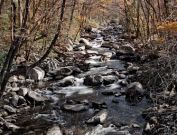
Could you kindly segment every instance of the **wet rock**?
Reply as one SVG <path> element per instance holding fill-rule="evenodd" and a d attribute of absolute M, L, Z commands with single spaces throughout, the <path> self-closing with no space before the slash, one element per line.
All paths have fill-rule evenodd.
<path fill-rule="evenodd" d="M 55 126 L 53 127 L 48 130 L 46 135 L 62 135 L 62 132 L 59 126 Z"/>
<path fill-rule="evenodd" d="M 0 111 L 0 117 L 6 117 L 8 114 L 6 110 L 2 109 Z"/>
<path fill-rule="evenodd" d="M 101 125 L 99 125 L 96 127 L 91 131 L 85 134 L 86 135 L 131 135 L 128 130 L 127 132 L 126 130 L 124 131 L 120 131 L 113 125 L 108 126 L 110 127 L 105 127 L 105 128 Z"/>
<path fill-rule="evenodd" d="M 30 79 L 26 79 L 26 83 L 31 84 L 35 82 L 34 80 Z"/>
<path fill-rule="evenodd" d="M 140 128 L 140 125 L 139 125 L 135 123 L 134 122 L 131 126 L 134 128 Z"/>
<path fill-rule="evenodd" d="M 105 102 L 98 101 L 94 101 L 93 103 L 92 101 L 92 108 L 97 109 L 107 108 L 107 106 Z"/>
<path fill-rule="evenodd" d="M 4 105 L 3 108 L 10 113 L 16 113 L 16 109 L 8 105 Z"/>
<path fill-rule="evenodd" d="M 26 104 L 26 101 L 24 97 L 23 96 L 19 96 L 18 105 L 22 105 Z"/>
<path fill-rule="evenodd" d="M 74 85 L 76 80 L 75 79 L 73 76 L 69 76 L 65 78 L 57 84 L 58 86 L 62 87 L 66 87 Z"/>
<path fill-rule="evenodd" d="M 103 110 L 101 111 L 95 115 L 95 116 L 90 119 L 86 121 L 86 123 L 91 124 L 97 124 L 104 123 L 107 118 L 108 114 L 107 110 Z"/>
<path fill-rule="evenodd" d="M 113 96 L 118 97 L 122 96 L 121 95 L 121 93 L 117 93 Z"/>
<path fill-rule="evenodd" d="M 82 70 L 78 67 L 71 67 L 71 69 L 73 69 L 72 75 L 76 75 L 82 73 Z"/>
<path fill-rule="evenodd" d="M 98 75 L 89 75 L 85 77 L 84 80 L 84 85 L 89 86 L 98 86 L 102 85 L 103 80 L 102 76 Z"/>
<path fill-rule="evenodd" d="M 120 99 L 118 97 L 114 97 L 112 101 L 114 103 L 119 103 Z"/>
<path fill-rule="evenodd" d="M 87 49 L 88 49 L 92 48 L 91 44 L 87 39 L 83 38 L 81 38 L 79 42 L 80 43 L 84 43 L 84 44 L 86 48 Z"/>
<path fill-rule="evenodd" d="M 20 127 L 14 124 L 9 122 L 5 122 L 4 124 L 8 130 L 16 131 L 16 130 L 20 129 Z"/>
<path fill-rule="evenodd" d="M 12 91 L 14 92 L 19 91 L 20 88 L 18 87 L 12 87 L 11 90 Z"/>
<path fill-rule="evenodd" d="M 30 70 L 27 74 L 30 79 L 38 81 L 41 80 L 43 80 L 45 75 L 45 71 L 39 67 L 34 67 L 34 68 Z"/>
<path fill-rule="evenodd" d="M 144 132 L 149 133 L 151 130 L 151 125 L 148 123 L 147 122 L 144 128 Z"/>
<path fill-rule="evenodd" d="M 27 95 L 27 96 L 29 99 L 30 100 L 37 102 L 43 102 L 49 100 L 47 98 L 38 93 L 34 91 L 29 91 Z"/>
<path fill-rule="evenodd" d="M 116 92 L 113 90 L 105 90 L 101 92 L 104 96 L 105 95 L 110 96 L 115 94 Z"/>
<path fill-rule="evenodd" d="M 27 94 L 30 90 L 27 88 L 23 87 L 22 86 L 18 92 L 17 91 L 18 95 L 22 96 L 26 96 Z"/>
<path fill-rule="evenodd" d="M 84 51 L 86 49 L 84 45 L 80 44 L 81 45 L 75 45 L 73 49 L 75 51 Z"/>
<path fill-rule="evenodd" d="M 113 55 L 116 55 L 112 52 L 107 52 L 103 53 L 102 61 L 107 61 L 111 59 Z"/>
<path fill-rule="evenodd" d="M 11 83 L 13 82 L 17 82 L 18 80 L 17 76 L 14 76 L 10 77 L 8 81 Z"/>
<path fill-rule="evenodd" d="M 114 76 L 105 76 L 103 79 L 103 83 L 104 85 L 108 85 L 113 83 L 118 79 Z"/>
<path fill-rule="evenodd" d="M 83 104 L 72 104 L 74 105 L 68 104 L 64 104 L 62 108 L 62 109 L 66 111 L 77 112 L 86 111 L 88 108 L 88 106 Z"/>
<path fill-rule="evenodd" d="M 17 88 L 18 86 L 17 82 L 12 82 L 11 87 L 13 88 Z"/>
<path fill-rule="evenodd" d="M 125 80 L 120 80 L 119 83 L 121 86 L 126 87 L 128 84 L 129 83 Z"/>
<path fill-rule="evenodd" d="M 13 95 L 12 99 L 11 100 L 11 104 L 16 107 L 18 105 L 19 97 L 18 95 Z"/>
<path fill-rule="evenodd" d="M 119 74 L 119 79 L 125 79 L 126 77 L 126 75 L 124 74 Z"/>
<path fill-rule="evenodd" d="M 51 71 L 49 74 L 52 76 L 56 76 L 58 80 L 59 79 L 60 79 L 66 76 L 68 76 L 72 74 L 73 73 L 73 69 L 72 71 L 71 67 L 63 67 L 61 68 L 54 70 L 56 71 Z"/>
<path fill-rule="evenodd" d="M 20 80 L 25 80 L 25 76 L 19 75 L 18 78 Z"/>
<path fill-rule="evenodd" d="M 158 120 L 156 116 L 152 116 L 154 117 L 151 117 L 149 122 L 155 124 L 159 123 L 158 122 Z"/>
<path fill-rule="evenodd" d="M 127 101 L 132 102 L 137 102 L 141 101 L 144 96 L 145 92 L 142 85 L 140 84 L 142 83 L 137 82 L 133 82 L 135 83 L 132 83 L 129 85 L 125 91 L 125 93 Z"/>
<path fill-rule="evenodd" d="M 123 45 L 121 46 L 121 50 L 123 50 L 127 53 L 131 53 L 131 54 L 135 53 L 135 49 L 132 45 L 128 43 L 129 44 Z"/>
<path fill-rule="evenodd" d="M 137 66 L 129 66 L 127 69 L 130 74 L 136 73 L 139 69 L 139 67 Z"/>

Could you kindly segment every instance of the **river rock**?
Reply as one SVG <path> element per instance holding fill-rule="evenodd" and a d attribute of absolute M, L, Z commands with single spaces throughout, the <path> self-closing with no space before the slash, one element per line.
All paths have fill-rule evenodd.
<path fill-rule="evenodd" d="M 4 125 L 5 125 L 7 129 L 14 131 L 18 130 L 19 128 L 20 130 L 20 127 L 14 124 L 9 122 L 5 122 Z"/>
<path fill-rule="evenodd" d="M 114 97 L 112 100 L 113 103 L 119 103 L 120 100 L 119 97 Z"/>
<path fill-rule="evenodd" d="M 87 75 L 84 79 L 84 85 L 89 86 L 98 86 L 102 85 L 103 80 L 102 76 L 98 75 Z"/>
<path fill-rule="evenodd" d="M 59 126 L 55 126 L 49 129 L 48 130 L 46 135 L 62 135 L 62 132 Z"/>
<path fill-rule="evenodd" d="M 81 44 L 77 45 L 75 45 L 73 49 L 75 50 L 73 51 L 84 51 L 85 50 L 85 46 Z"/>
<path fill-rule="evenodd" d="M 37 102 L 43 102 L 49 100 L 47 98 L 38 93 L 34 91 L 29 91 L 27 95 L 30 100 Z"/>
<path fill-rule="evenodd" d="M 79 42 L 80 43 L 84 43 L 84 44 L 86 48 L 87 49 L 88 49 L 92 48 L 91 44 L 87 39 L 83 38 L 81 38 Z"/>
<path fill-rule="evenodd" d="M 108 114 L 107 110 L 103 109 L 105 110 L 103 110 L 99 112 L 93 117 L 86 121 L 86 123 L 91 124 L 97 124 L 104 123 L 104 122 L 107 118 Z"/>
<path fill-rule="evenodd" d="M 18 95 L 13 95 L 13 97 L 11 99 L 11 104 L 16 107 L 18 105 L 19 97 Z"/>
<path fill-rule="evenodd" d="M 22 105 L 26 104 L 26 101 L 24 97 L 23 96 L 19 96 L 18 105 Z"/>
<path fill-rule="evenodd" d="M 27 94 L 30 90 L 27 88 L 23 87 L 22 86 L 18 92 L 17 91 L 18 95 L 22 96 L 26 96 Z"/>
<path fill-rule="evenodd" d="M 62 67 L 60 68 L 59 68 L 53 71 L 49 72 L 50 76 L 53 76 L 54 78 L 54 76 L 58 79 L 60 79 L 66 76 L 68 76 L 72 74 L 73 73 L 73 69 L 72 71 L 71 67 Z"/>
<path fill-rule="evenodd" d="M 8 116 L 8 112 L 6 110 L 2 109 L 0 111 L 0 118 L 3 117 L 4 117 Z"/>
<path fill-rule="evenodd" d="M 123 131 L 125 130 L 121 131 L 120 131 L 113 125 L 108 126 L 110 127 L 103 127 L 103 126 L 99 124 L 100 125 L 98 125 L 91 131 L 86 133 L 85 135 L 132 135 L 128 132 L 130 131 L 125 131 L 127 130 Z"/>
<path fill-rule="evenodd" d="M 127 101 L 133 102 L 137 102 L 141 101 L 144 96 L 145 92 L 141 83 L 137 82 L 134 82 L 130 84 L 125 91 L 125 93 Z"/>
<path fill-rule="evenodd" d="M 104 85 L 108 85 L 113 83 L 118 79 L 114 76 L 107 76 L 103 77 L 103 83 Z"/>
<path fill-rule="evenodd" d="M 137 66 L 129 66 L 127 69 L 129 73 L 136 73 L 139 69 L 139 67 Z"/>
<path fill-rule="evenodd" d="M 131 44 L 127 43 L 127 44 L 121 46 L 121 50 L 123 50 L 127 53 L 131 54 L 135 53 L 135 49 Z"/>
<path fill-rule="evenodd" d="M 65 78 L 57 84 L 57 85 L 61 87 L 65 87 L 74 85 L 76 81 L 74 77 L 73 76 L 69 76 Z"/>
<path fill-rule="evenodd" d="M 119 84 L 124 87 L 126 87 L 128 84 L 129 83 L 125 80 L 119 80 Z"/>
<path fill-rule="evenodd" d="M 83 104 L 64 104 L 62 108 L 63 110 L 68 111 L 75 112 L 79 112 L 84 111 L 88 109 L 88 106 Z"/>
<path fill-rule="evenodd" d="M 126 75 L 124 74 L 119 74 L 119 79 L 125 79 L 126 77 Z"/>
<path fill-rule="evenodd" d="M 110 96 L 115 94 L 116 92 L 113 90 L 105 90 L 101 92 L 103 95 Z"/>
<path fill-rule="evenodd" d="M 45 75 L 45 71 L 39 67 L 35 66 L 37 67 L 35 67 L 28 72 L 27 74 L 30 79 L 37 81 L 43 80 Z"/>
<path fill-rule="evenodd" d="M 18 80 L 17 76 L 14 76 L 10 77 L 8 81 L 11 83 L 13 82 L 17 82 Z"/>
<path fill-rule="evenodd" d="M 107 108 L 107 104 L 105 102 L 99 101 L 93 101 L 92 104 L 92 108 L 97 109 Z"/>
<path fill-rule="evenodd" d="M 8 105 L 4 105 L 3 108 L 10 113 L 16 113 L 16 109 Z"/>

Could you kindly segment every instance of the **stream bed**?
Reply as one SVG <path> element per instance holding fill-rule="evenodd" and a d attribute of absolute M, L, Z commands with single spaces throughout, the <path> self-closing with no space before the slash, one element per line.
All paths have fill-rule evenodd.
<path fill-rule="evenodd" d="M 9 116 L 10 122 L 19 127 L 20 128 L 5 128 L 2 133 L 5 135 L 60 135 L 60 133 L 64 135 L 141 135 L 143 131 L 143 127 L 145 123 L 144 119 L 142 117 L 142 112 L 150 106 L 150 104 L 144 95 L 141 95 L 141 87 L 139 87 L 137 83 L 132 82 L 131 78 L 137 75 L 138 69 L 132 62 L 123 60 L 129 56 L 133 57 L 132 53 L 133 47 L 128 45 L 130 44 L 120 37 L 123 32 L 122 25 L 112 24 L 108 27 L 102 28 L 91 32 L 95 36 L 95 40 L 85 39 L 82 40 L 79 45 L 75 45 L 72 53 L 77 54 L 81 54 L 88 55 L 84 62 L 87 66 L 87 70 L 77 71 L 75 74 L 75 64 L 68 66 L 63 66 L 64 69 L 61 73 L 65 75 L 61 77 L 56 76 L 56 72 L 52 71 L 47 77 L 53 77 L 51 81 L 47 81 L 43 82 L 44 86 L 35 88 L 35 92 L 49 100 L 41 103 L 37 96 L 32 96 L 37 102 L 31 102 L 26 95 L 24 96 L 27 101 L 29 100 L 31 103 L 25 106 L 19 111 L 3 118 L 7 121 Z M 127 92 L 130 87 L 135 90 L 135 94 L 131 94 Z M 72 73 L 69 73 L 71 69 Z M 134 87 L 131 87 L 131 83 Z M 133 93 L 134 91 L 129 91 Z"/>

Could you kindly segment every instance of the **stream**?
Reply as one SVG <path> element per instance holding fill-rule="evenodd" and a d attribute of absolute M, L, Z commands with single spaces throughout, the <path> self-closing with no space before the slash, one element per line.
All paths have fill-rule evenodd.
<path fill-rule="evenodd" d="M 126 94 L 127 87 L 132 83 L 131 77 L 135 76 L 138 69 L 133 68 L 133 72 L 130 72 L 130 66 L 137 67 L 132 62 L 123 60 L 128 57 L 134 57 L 130 53 L 133 49 L 126 40 L 121 38 L 124 31 L 121 25 L 111 24 L 109 26 L 93 30 L 87 35 L 95 35 L 90 39 L 82 39 L 78 45 L 74 45 L 72 53 L 75 54 L 79 54 L 88 55 L 84 61 L 84 65 L 88 65 L 87 70 L 78 71 L 74 73 L 76 64 L 63 66 L 64 70 L 62 70 L 63 77 L 58 77 L 54 71 L 50 71 L 47 77 L 53 77 L 51 81 L 42 82 L 43 87 L 36 86 L 35 91 L 43 97 L 46 97 L 48 100 L 44 102 L 39 102 L 31 103 L 25 106 L 19 111 L 4 118 L 7 122 L 9 117 L 11 123 L 12 123 L 20 128 L 14 129 L 9 129 L 3 130 L 3 135 L 60 135 L 60 131 L 64 135 L 141 135 L 143 131 L 143 127 L 145 123 L 144 119 L 142 117 L 142 112 L 150 106 L 147 99 L 144 96 L 139 102 L 133 103 L 126 100 Z M 55 134 L 49 133 L 51 128 L 55 133 Z M 24 98 L 28 101 L 28 96 Z M 140 95 L 132 97 L 136 98 Z M 72 73 L 69 73 L 71 69 Z M 122 47 L 121 45 L 126 45 Z M 21 108 L 17 108 L 17 110 Z M 53 128 L 58 127 L 60 128 Z"/>

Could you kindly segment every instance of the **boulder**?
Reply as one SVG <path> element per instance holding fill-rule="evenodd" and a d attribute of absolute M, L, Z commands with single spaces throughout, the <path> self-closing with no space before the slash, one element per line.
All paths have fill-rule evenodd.
<path fill-rule="evenodd" d="M 52 76 L 56 76 L 58 78 L 63 78 L 63 77 L 71 75 L 73 72 L 72 68 L 70 67 L 62 67 L 57 69 L 53 71 L 52 71 L 49 73 L 51 77 Z"/>
<path fill-rule="evenodd" d="M 27 74 L 30 79 L 37 81 L 43 80 L 45 75 L 45 71 L 39 67 L 34 67 L 34 68 L 30 70 Z"/>
<path fill-rule="evenodd" d="M 135 53 L 135 49 L 131 44 L 127 43 L 127 44 L 121 46 L 120 49 L 121 50 L 125 51 L 126 53 L 131 54 Z"/>
<path fill-rule="evenodd" d="M 18 105 L 19 97 L 19 96 L 14 94 L 12 98 L 11 99 L 11 104 L 16 107 Z"/>
<path fill-rule="evenodd" d="M 62 108 L 62 109 L 66 111 L 77 112 L 86 111 L 88 108 L 88 106 L 83 104 L 64 104 Z"/>
<path fill-rule="evenodd" d="M 119 103 L 120 100 L 119 97 L 114 97 L 112 100 L 113 103 Z"/>
<path fill-rule="evenodd" d="M 138 102 L 142 100 L 144 96 L 145 92 L 141 83 L 137 82 L 134 82 L 130 84 L 129 85 L 125 91 L 125 93 L 127 101 L 132 102 Z"/>
<path fill-rule="evenodd" d="M 27 95 L 27 96 L 29 99 L 30 100 L 37 102 L 43 102 L 49 100 L 47 98 L 38 93 L 34 91 L 29 91 Z"/>
<path fill-rule="evenodd" d="M 24 97 L 23 96 L 19 96 L 18 105 L 25 105 L 26 103 L 26 101 Z"/>
<path fill-rule="evenodd" d="M 53 126 L 52 128 L 48 129 L 47 134 L 45 135 L 62 135 L 62 132 L 59 126 Z"/>
<path fill-rule="evenodd" d="M 115 94 L 116 92 L 113 90 L 105 90 L 101 92 L 103 95 L 110 96 Z"/>
<path fill-rule="evenodd" d="M 74 85 L 76 80 L 75 79 L 73 76 L 69 76 L 65 78 L 58 83 L 57 86 L 62 87 L 66 87 Z"/>
<path fill-rule="evenodd" d="M 7 129 L 10 130 L 15 131 L 19 129 L 20 129 L 20 127 L 14 124 L 9 122 L 5 122 L 4 124 Z"/>
<path fill-rule="evenodd" d="M 87 119 L 86 123 L 91 124 L 97 124 L 104 123 L 104 122 L 107 118 L 108 114 L 107 110 L 103 109 L 105 110 L 103 110 L 99 112 L 94 116 L 88 120 Z"/>
<path fill-rule="evenodd" d="M 12 113 L 16 113 L 16 109 L 8 105 L 4 105 L 3 107 L 7 112 Z"/>
<path fill-rule="evenodd" d="M 18 80 L 17 76 L 14 76 L 10 77 L 8 81 L 11 83 L 13 82 L 17 82 Z"/>
<path fill-rule="evenodd" d="M 87 39 L 83 38 L 81 38 L 79 42 L 80 43 L 84 43 L 84 44 L 86 48 L 87 49 L 88 49 L 92 48 L 91 44 Z"/>
<path fill-rule="evenodd" d="M 92 104 L 92 108 L 97 109 L 107 108 L 107 104 L 105 102 L 99 101 L 93 101 Z"/>
<path fill-rule="evenodd" d="M 101 86 L 103 81 L 103 80 L 102 76 L 98 75 L 87 75 L 84 79 L 84 85 L 89 86 Z"/>
<path fill-rule="evenodd" d="M 110 127 L 103 127 L 103 126 L 99 124 L 99 125 L 96 126 L 93 130 L 86 133 L 85 135 L 132 135 L 128 132 L 130 131 L 124 130 L 120 130 L 120 131 L 113 125 L 108 126 Z"/>
<path fill-rule="evenodd" d="M 17 93 L 18 93 L 18 95 L 22 96 L 26 96 L 27 94 L 30 90 L 28 88 L 22 87 L 21 87 Z"/>
<path fill-rule="evenodd" d="M 110 76 L 104 76 L 103 79 L 103 83 L 104 85 L 108 85 L 113 83 L 118 79 L 114 76 L 108 75 Z"/>

